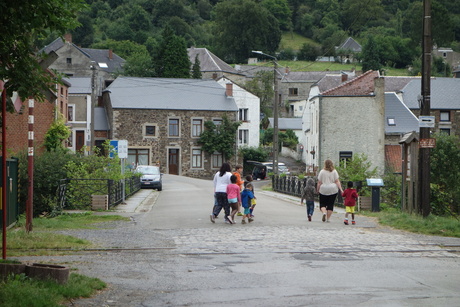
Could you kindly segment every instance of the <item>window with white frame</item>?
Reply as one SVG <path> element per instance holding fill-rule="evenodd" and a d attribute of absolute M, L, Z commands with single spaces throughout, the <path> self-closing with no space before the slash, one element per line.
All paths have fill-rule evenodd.
<path fill-rule="evenodd" d="M 441 111 L 440 114 L 440 121 L 445 122 L 449 122 L 450 120 L 450 112 L 448 111 Z"/>
<path fill-rule="evenodd" d="M 203 162 L 202 155 L 202 150 L 200 149 L 192 149 L 192 168 L 201 168 L 203 167 L 202 162 Z"/>
<path fill-rule="evenodd" d="M 169 137 L 179 137 L 179 129 L 180 131 L 179 123 L 180 125 L 179 119 L 175 118 L 170 118 L 168 121 L 168 133 Z"/>
<path fill-rule="evenodd" d="M 203 129 L 203 120 L 201 119 L 192 119 L 192 137 L 200 137 L 201 134 Z"/>
<path fill-rule="evenodd" d="M 67 121 L 71 122 L 74 121 L 74 105 L 68 105 L 67 110 Z"/>
<path fill-rule="evenodd" d="M 219 131 L 220 126 L 223 122 L 223 120 L 221 119 L 214 119 L 212 120 L 216 127 L 216 131 Z"/>
<path fill-rule="evenodd" d="M 242 130 L 238 130 L 239 144 L 243 145 L 247 145 L 248 144 L 249 132 L 247 129 L 240 129 Z"/>
<path fill-rule="evenodd" d="M 248 109 L 246 108 L 243 108 L 239 109 L 239 118 L 238 116 L 239 121 L 242 121 L 247 122 L 248 120 Z"/>
<path fill-rule="evenodd" d="M 223 155 L 221 153 L 215 152 L 212 156 L 211 161 L 212 159 L 212 163 L 211 167 L 215 169 L 217 168 L 217 169 L 221 167 L 223 163 Z"/>
<path fill-rule="evenodd" d="M 157 137 L 158 132 L 158 128 L 156 124 L 145 124 L 144 126 L 143 133 L 144 137 Z"/>

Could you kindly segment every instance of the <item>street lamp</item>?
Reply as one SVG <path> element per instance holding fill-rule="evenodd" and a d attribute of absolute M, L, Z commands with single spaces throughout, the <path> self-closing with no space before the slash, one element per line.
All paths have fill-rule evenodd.
<path fill-rule="evenodd" d="M 274 130 L 273 135 L 273 170 L 274 174 L 278 174 L 278 118 L 278 90 L 277 65 L 278 65 L 276 57 L 266 54 L 261 51 L 252 51 L 252 53 L 263 55 L 272 59 L 273 59 L 274 69 L 274 107 L 273 126 Z"/>

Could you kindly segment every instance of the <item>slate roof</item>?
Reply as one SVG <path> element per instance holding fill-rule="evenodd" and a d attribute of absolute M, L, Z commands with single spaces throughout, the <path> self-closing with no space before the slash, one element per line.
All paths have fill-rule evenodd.
<path fill-rule="evenodd" d="M 105 71 L 109 73 L 114 73 L 121 70 L 125 60 L 112 52 L 112 59 L 109 58 L 109 49 L 101 49 L 81 48 L 73 43 L 71 43 L 73 47 L 77 49 L 81 52 L 87 57 L 97 63 L 105 63 L 108 67 L 103 67 L 100 66 L 99 70 Z M 39 51 L 48 54 L 52 51 L 56 51 L 63 47 L 65 43 L 62 38 L 58 38 Z"/>
<path fill-rule="evenodd" d="M 321 93 L 321 95 L 326 96 L 362 96 L 371 95 L 374 91 L 374 79 L 379 77 L 379 72 L 370 70 L 357 77 L 343 83 L 334 88 L 332 88 Z"/>
<path fill-rule="evenodd" d="M 431 78 L 431 94 L 430 105 L 431 109 L 460 110 L 460 78 Z M 418 100 L 421 94 L 421 79 L 417 79 L 409 82 L 403 89 L 403 100 L 409 109 L 418 109 L 420 108 Z"/>
<path fill-rule="evenodd" d="M 416 116 L 407 107 L 399 98 L 395 93 L 385 93 L 385 134 L 393 133 L 397 133 L 402 134 L 413 131 L 419 131 L 419 122 Z M 395 125 L 389 125 L 388 118 L 393 118 Z"/>
<path fill-rule="evenodd" d="M 234 68 L 219 58 L 207 49 L 205 48 L 197 48 L 193 47 L 187 49 L 189 58 L 192 65 L 195 63 L 195 59 L 197 55 L 200 62 L 200 70 L 203 72 L 226 72 L 235 74 L 239 74 Z"/>
<path fill-rule="evenodd" d="M 95 120 L 94 125 L 94 130 L 99 131 L 110 130 L 109 128 L 107 116 L 106 111 L 106 109 L 102 107 L 95 107 L 94 112 L 94 116 Z"/>
<path fill-rule="evenodd" d="M 354 38 L 348 37 L 341 45 L 337 47 L 337 49 L 348 50 L 355 52 L 361 52 L 362 50 L 362 46 L 353 39 Z"/>
<path fill-rule="evenodd" d="M 289 129 L 294 130 L 301 130 L 302 128 L 302 118 L 278 118 L 278 129 L 281 130 L 285 130 Z M 269 118 L 269 127 L 273 128 L 273 118 Z"/>
<path fill-rule="evenodd" d="M 419 79 L 422 77 L 412 77 L 392 76 L 385 76 L 385 92 L 393 92 L 400 93 L 405 86 L 410 82 L 413 80 Z"/>
<path fill-rule="evenodd" d="M 68 78 L 64 78 L 64 80 L 70 83 L 70 86 L 68 92 L 70 94 L 91 94 L 92 90 L 91 89 L 91 78 L 87 77 L 72 77 Z"/>
<path fill-rule="evenodd" d="M 226 89 L 213 80 L 192 79 L 152 78 L 118 77 L 104 92 L 110 92 L 110 99 L 113 108 L 146 109 L 160 109 L 193 110 L 228 111 L 239 111 L 234 99 L 225 95 Z"/>

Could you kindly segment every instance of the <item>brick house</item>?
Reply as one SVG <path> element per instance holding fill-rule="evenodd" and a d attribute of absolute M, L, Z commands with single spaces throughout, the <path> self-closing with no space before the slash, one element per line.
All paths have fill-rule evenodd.
<path fill-rule="evenodd" d="M 58 116 L 58 112 L 65 117 L 67 116 L 68 90 L 70 84 L 64 81 L 62 85 L 57 83 L 55 86 L 55 92 L 51 92 L 47 93 L 47 99 L 41 102 L 34 100 L 34 108 L 33 112 L 34 118 L 34 124 L 33 128 L 34 134 L 34 153 L 36 154 L 45 151 L 44 143 L 45 135 L 54 121 Z M 6 121 L 7 125 L 6 130 L 7 151 L 9 155 L 13 156 L 28 149 L 29 107 L 29 99 L 22 99 L 22 107 L 20 100 L 14 99 L 16 101 L 15 105 L 19 107 L 17 112 L 7 114 Z"/>
<path fill-rule="evenodd" d="M 385 127 L 384 117 L 385 113 L 384 80 L 377 71 L 369 71 L 334 88 L 324 91 L 308 100 L 305 108 L 305 112 L 302 120 L 305 137 L 303 146 L 305 150 L 302 157 L 307 165 L 307 169 L 312 170 L 317 167 L 321 167 L 325 159 L 331 159 L 336 165 L 339 161 L 352 158 L 354 154 L 366 154 L 373 166 L 378 168 L 381 174 L 384 170 L 384 149 Z"/>
<path fill-rule="evenodd" d="M 225 88 L 213 80 L 145 78 L 119 77 L 103 92 L 103 103 L 108 113 L 108 125 L 111 129 L 109 135 L 111 139 L 128 140 L 128 164 L 158 164 L 164 173 L 200 178 L 210 178 L 220 167 L 223 161 L 221 153 L 205 153 L 198 143 L 199 137 L 204 128 L 204 122 L 212 121 L 218 125 L 226 115 L 229 120 L 237 120 L 238 108 L 233 97 L 232 84 Z"/>

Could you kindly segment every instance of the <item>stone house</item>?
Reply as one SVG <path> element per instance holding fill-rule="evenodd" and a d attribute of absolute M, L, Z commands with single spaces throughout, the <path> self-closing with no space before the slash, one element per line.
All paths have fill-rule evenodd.
<path fill-rule="evenodd" d="M 342 83 L 336 87 L 322 92 L 308 100 L 305 109 L 304 115 L 302 120 L 305 137 L 303 146 L 304 150 L 302 157 L 307 165 L 307 170 L 311 171 L 322 166 L 325 159 L 330 159 L 335 163 L 352 158 L 356 154 L 366 154 L 373 167 L 377 167 L 381 174 L 384 170 L 385 107 L 384 86 L 384 79 L 375 71 L 369 71 L 351 80 Z"/>
<path fill-rule="evenodd" d="M 345 62 L 346 63 L 351 63 L 355 61 L 356 54 L 362 52 L 362 46 L 351 37 L 349 37 L 340 45 L 335 47 L 337 55 L 338 59 L 339 58 L 341 63 Z"/>
<path fill-rule="evenodd" d="M 460 79 L 456 78 L 431 78 L 431 97 L 430 102 L 431 116 L 435 116 L 435 127 L 431 129 L 431 133 L 442 132 L 454 135 L 460 135 Z M 419 102 L 421 91 L 421 79 L 417 78 L 409 82 L 402 90 L 402 99 L 405 105 L 418 117 L 420 114 L 420 107 Z"/>
<path fill-rule="evenodd" d="M 119 77 L 103 92 L 103 103 L 108 115 L 108 124 L 111 129 L 109 135 L 109 139 L 128 140 L 128 164 L 144 164 L 159 165 L 162 173 L 174 174 L 200 178 L 210 178 L 220 167 L 223 161 L 222 153 L 205 153 L 198 143 L 199 137 L 206 121 L 213 121 L 217 126 L 221 123 L 224 116 L 235 122 L 238 118 L 238 109 L 233 96 L 233 86 L 230 82 L 225 88 L 213 80 L 146 78 Z"/>
<path fill-rule="evenodd" d="M 54 69 L 70 77 L 92 77 L 92 62 L 95 62 L 97 74 L 98 84 L 102 84 L 100 80 L 114 80 L 114 74 L 122 71 L 125 60 L 114 53 L 109 49 L 100 49 L 82 48 L 72 43 L 72 35 L 68 33 L 65 35 L 64 40 L 62 38 L 58 38 L 41 50 L 39 51 L 48 54 L 53 50 L 59 56 L 49 67 L 50 69 Z"/>

